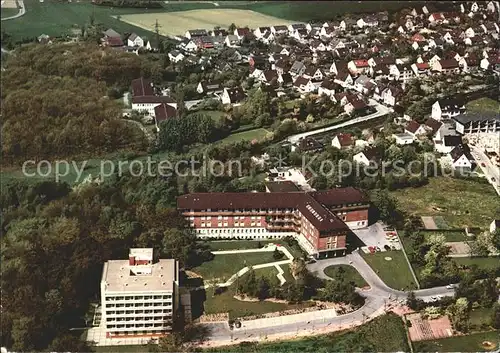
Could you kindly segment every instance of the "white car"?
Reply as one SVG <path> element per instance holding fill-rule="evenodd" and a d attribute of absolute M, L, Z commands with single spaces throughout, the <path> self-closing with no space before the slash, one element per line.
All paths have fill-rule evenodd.
<path fill-rule="evenodd" d="M 439 299 L 435 296 L 431 296 L 430 299 L 431 301 L 435 301 Z"/>
<path fill-rule="evenodd" d="M 452 289 L 455 287 L 451 284 L 450 284 L 446 286 L 446 289 Z"/>

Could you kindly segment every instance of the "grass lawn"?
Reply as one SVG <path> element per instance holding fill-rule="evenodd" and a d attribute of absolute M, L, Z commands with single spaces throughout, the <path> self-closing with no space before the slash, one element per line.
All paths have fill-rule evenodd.
<path fill-rule="evenodd" d="M 351 266 L 345 265 L 332 265 L 334 266 L 329 266 L 325 268 L 324 273 L 328 276 L 332 278 L 335 278 L 340 268 L 344 269 L 344 277 L 348 278 L 349 280 L 354 282 L 357 287 L 361 288 L 367 286 L 366 282 L 356 269 Z"/>
<path fill-rule="evenodd" d="M 500 266 L 500 258 L 498 257 L 461 257 L 459 258 L 454 258 L 453 260 L 459 265 L 470 266 L 475 264 L 476 265 L 480 268 L 491 269 L 496 268 Z"/>
<path fill-rule="evenodd" d="M 500 331 L 491 331 L 489 332 L 483 332 L 462 336 L 458 336 L 435 340 L 414 342 L 414 348 L 415 352 L 473 352 L 486 351 L 480 344 L 484 341 L 491 341 L 496 343 L 498 349 L 498 346 Z"/>
<path fill-rule="evenodd" d="M 242 141 L 261 140 L 265 138 L 265 137 L 269 132 L 269 131 L 263 128 L 258 128 L 256 129 L 255 129 L 243 132 L 237 133 L 232 134 L 225 138 L 219 141 L 215 142 L 216 143 L 223 143 L 221 144 L 233 143 Z"/>
<path fill-rule="evenodd" d="M 384 252 L 380 252 L 372 254 L 367 254 L 361 253 L 363 257 L 366 261 L 380 277 L 384 282 L 388 286 L 395 289 L 415 289 L 417 288 L 415 284 L 407 262 L 402 251 L 388 251 Z M 393 259 L 389 261 L 385 260 L 386 256 Z"/>
<path fill-rule="evenodd" d="M 471 330 L 474 331 L 480 331 L 482 327 L 486 328 L 487 326 L 489 329 L 492 322 L 491 319 L 492 308 L 476 308 L 478 309 L 473 309 L 470 314 L 470 320 Z"/>
<path fill-rule="evenodd" d="M 194 114 L 201 114 L 210 116 L 211 119 L 215 122 L 217 122 L 227 114 L 223 112 L 215 110 L 201 110 L 191 113 Z"/>
<path fill-rule="evenodd" d="M 457 179 L 445 177 L 435 177 L 429 179 L 429 184 L 416 188 L 407 188 L 390 192 L 399 202 L 400 207 L 407 212 L 421 216 L 443 216 L 448 224 L 453 228 L 455 227 L 464 228 L 465 226 L 487 228 L 499 210 L 498 196 L 490 185 L 468 180 Z M 438 207 L 440 210 L 433 208 Z"/>
<path fill-rule="evenodd" d="M 229 240 L 227 241 L 205 241 L 202 243 L 209 246 L 213 251 L 232 250 L 258 249 L 259 242 L 261 247 L 271 243 L 274 244 L 278 244 L 287 248 L 295 259 L 303 255 L 299 245 L 289 246 L 286 241 L 280 240 L 265 240 L 261 241 L 249 240 Z"/>
<path fill-rule="evenodd" d="M 205 314 L 224 313 L 229 313 L 230 318 L 245 317 L 243 316 L 259 315 L 271 312 L 275 312 L 307 307 L 311 303 L 293 304 L 269 302 L 270 301 L 251 302 L 241 301 L 234 298 L 236 285 L 229 287 L 227 291 L 219 295 L 213 296 L 213 289 L 209 288 L 207 291 L 205 300 L 203 303 Z"/>
<path fill-rule="evenodd" d="M 1 10 L 1 18 L 4 18 L 16 15 L 19 11 L 19 9 L 15 8 L 6 8 L 2 7 Z M 3 23 L 2 24 L 3 26 Z"/>
<path fill-rule="evenodd" d="M 470 241 L 469 237 L 464 233 L 466 232 L 441 232 L 438 231 L 434 232 L 422 232 L 423 236 L 424 235 L 425 239 L 429 239 L 431 236 L 436 235 L 441 235 L 445 236 L 446 240 L 446 242 L 455 242 Z"/>
<path fill-rule="evenodd" d="M 377 318 L 370 322 L 364 325 L 351 330 L 347 330 L 330 334 L 314 336 L 303 339 L 265 343 L 253 343 L 246 342 L 238 345 L 207 349 L 211 352 L 250 352 L 254 353 L 259 352 L 289 353 L 318 352 L 356 352 L 361 351 L 384 352 L 409 352 L 404 325 L 400 317 L 394 314 L 388 314 Z"/>
<path fill-rule="evenodd" d="M 485 97 L 481 98 L 473 101 L 471 101 L 466 104 L 466 108 L 468 112 L 472 112 L 493 113 L 497 114 L 500 110 L 500 103 L 497 101 L 493 99 Z"/>
<path fill-rule="evenodd" d="M 117 346 L 96 346 L 92 347 L 92 348 L 94 352 L 103 353 L 121 352 L 126 353 L 141 353 L 148 352 L 148 346 L 146 345 L 121 345 Z"/>
<path fill-rule="evenodd" d="M 216 279 L 228 279 L 238 271 L 247 266 L 250 266 L 277 261 L 273 257 L 273 252 L 255 252 L 257 253 L 237 254 L 215 255 L 214 260 L 206 262 L 199 266 L 192 269 L 192 271 L 202 276 L 205 280 Z"/>

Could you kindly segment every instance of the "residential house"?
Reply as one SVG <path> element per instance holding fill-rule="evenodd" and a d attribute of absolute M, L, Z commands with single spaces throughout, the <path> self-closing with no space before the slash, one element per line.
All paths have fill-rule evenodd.
<path fill-rule="evenodd" d="M 431 57 L 428 61 L 431 68 L 432 68 L 442 59 L 437 55 L 435 55 Z"/>
<path fill-rule="evenodd" d="M 145 43 L 143 39 L 135 33 L 133 33 L 129 35 L 127 39 L 127 45 L 130 47 L 137 47 L 141 48 L 145 46 Z"/>
<path fill-rule="evenodd" d="M 339 71 L 344 71 L 345 73 L 348 69 L 347 66 L 347 62 L 344 60 L 335 60 L 330 67 L 330 73 L 337 75 Z"/>
<path fill-rule="evenodd" d="M 360 96 L 353 94 L 348 94 L 341 100 L 345 100 L 345 103 L 343 104 L 344 110 L 347 114 L 352 115 L 352 114 L 361 112 L 365 111 L 368 107 L 368 106 L 365 102 Z"/>
<path fill-rule="evenodd" d="M 436 101 L 432 106 L 432 110 L 431 117 L 436 120 L 439 121 L 452 118 L 461 114 L 464 114 L 466 109 L 463 99 L 459 98 L 455 98 L 451 99 L 441 99 Z"/>
<path fill-rule="evenodd" d="M 494 233 L 498 230 L 496 229 L 500 229 L 500 220 L 493 220 L 491 223 L 489 228 L 490 232 L 490 233 Z"/>
<path fill-rule="evenodd" d="M 237 36 L 240 41 L 245 37 L 247 36 L 251 33 L 249 28 L 247 27 L 243 28 L 237 28 L 235 29 L 233 34 Z"/>
<path fill-rule="evenodd" d="M 235 35 L 227 35 L 224 42 L 227 47 L 238 47 L 240 44 L 240 39 Z"/>
<path fill-rule="evenodd" d="M 356 24 L 357 26 L 357 21 L 351 18 L 347 17 L 348 18 L 344 18 L 340 23 L 339 28 L 343 31 L 348 31 L 352 29 Z"/>
<path fill-rule="evenodd" d="M 368 76 L 364 75 L 361 75 L 355 79 L 354 82 L 354 89 L 359 92 L 363 94 L 367 94 L 370 89 L 370 88 L 374 86 L 373 84 L 369 85 L 370 82 L 371 84 L 371 80 Z"/>
<path fill-rule="evenodd" d="M 245 99 L 246 95 L 241 87 L 236 87 L 232 88 L 224 88 L 221 100 L 223 104 L 229 104 L 234 105 L 238 104 Z"/>
<path fill-rule="evenodd" d="M 321 69 L 317 67 L 313 66 L 310 66 L 306 68 L 307 69 L 303 72 L 303 76 L 306 78 L 312 79 L 315 82 L 322 81 L 325 77 L 325 76 Z"/>
<path fill-rule="evenodd" d="M 442 154 L 448 154 L 458 145 L 462 144 L 462 136 L 457 133 L 454 128 L 453 124 L 443 124 L 434 136 L 433 140 L 436 151 Z"/>
<path fill-rule="evenodd" d="M 304 137 L 306 138 L 301 138 L 298 142 L 298 143 L 291 146 L 291 152 L 308 153 L 320 152 L 324 149 L 324 145 L 313 137 Z"/>
<path fill-rule="evenodd" d="M 200 81 L 197 87 L 197 92 L 200 94 L 211 94 L 220 93 L 223 91 L 223 87 L 221 83 L 216 81 L 210 82 L 204 81 Z"/>
<path fill-rule="evenodd" d="M 378 80 L 384 79 L 388 79 L 390 76 L 390 70 L 388 66 L 386 65 L 380 64 L 382 65 L 373 66 L 375 67 L 370 66 L 369 71 L 369 76 Z"/>
<path fill-rule="evenodd" d="M 381 65 L 386 65 L 384 66 L 392 65 L 396 64 L 396 59 L 392 56 L 380 56 L 378 57 L 373 57 L 368 60 L 368 63 L 370 67 L 375 67 Z"/>
<path fill-rule="evenodd" d="M 169 104 L 163 103 L 160 104 L 154 108 L 154 114 L 155 124 L 157 131 L 159 131 L 161 122 L 165 121 L 169 119 L 176 118 L 177 114 L 177 111 L 175 107 Z"/>
<path fill-rule="evenodd" d="M 227 30 L 219 28 L 217 29 L 211 30 L 209 33 L 210 36 L 221 36 L 225 37 L 229 34 Z"/>
<path fill-rule="evenodd" d="M 379 24 L 378 18 L 376 16 L 372 15 L 366 15 L 358 19 L 356 23 L 359 28 L 372 27 L 377 27 Z"/>
<path fill-rule="evenodd" d="M 298 41 L 300 42 L 301 41 L 305 38 L 306 38 L 308 34 L 307 29 L 303 28 L 304 29 L 297 29 L 289 36 L 292 37 Z"/>
<path fill-rule="evenodd" d="M 306 25 L 301 23 L 296 23 L 298 24 L 292 24 L 288 25 L 288 27 L 289 35 L 291 36 L 298 30 L 305 30 L 307 34 L 307 32 Z"/>
<path fill-rule="evenodd" d="M 362 73 L 367 73 L 369 68 L 368 60 L 363 59 L 360 59 L 356 60 L 351 60 L 348 64 L 348 68 L 351 73 L 355 75 L 364 74 Z"/>
<path fill-rule="evenodd" d="M 272 66 L 272 68 L 278 72 L 278 74 L 288 73 L 291 67 L 291 66 L 288 60 L 282 59 L 278 59 Z"/>
<path fill-rule="evenodd" d="M 411 79 L 412 79 L 414 75 L 411 65 L 407 64 L 397 64 L 395 65 L 391 65 L 389 69 L 390 69 L 390 77 L 398 81 L 401 81 L 406 82 Z"/>
<path fill-rule="evenodd" d="M 459 62 L 459 66 L 460 66 L 463 72 L 470 72 L 475 70 L 479 68 L 479 60 L 476 55 L 472 53 L 473 54 L 470 54 L 466 57 L 462 57 Z"/>
<path fill-rule="evenodd" d="M 480 26 L 484 32 L 484 34 L 491 34 L 497 32 L 497 33 L 500 32 L 500 28 L 498 24 L 495 22 L 487 22 L 480 25 Z"/>
<path fill-rule="evenodd" d="M 378 165 L 380 164 L 382 160 L 382 156 L 381 152 L 378 148 L 374 147 L 368 147 L 353 156 L 353 161 L 358 164 L 361 165 L 367 166 L 372 165 Z"/>
<path fill-rule="evenodd" d="M 340 133 L 335 136 L 332 140 L 332 146 L 338 149 L 348 149 L 354 146 L 355 142 L 355 138 L 352 134 L 346 133 Z"/>
<path fill-rule="evenodd" d="M 276 35 L 280 35 L 287 34 L 288 32 L 288 27 L 284 25 L 276 25 L 271 27 L 271 31 L 276 37 Z"/>
<path fill-rule="evenodd" d="M 267 85 L 269 85 L 273 83 L 277 83 L 278 81 L 278 74 L 276 70 L 263 70 L 259 77 L 259 81 Z"/>
<path fill-rule="evenodd" d="M 195 30 L 190 30 L 186 31 L 185 36 L 185 37 L 189 39 L 193 39 L 197 37 L 208 36 L 208 34 L 206 30 L 204 29 L 193 29 Z"/>
<path fill-rule="evenodd" d="M 466 144 L 459 144 L 450 152 L 451 164 L 454 169 L 469 170 L 473 169 L 475 165 L 475 161 L 471 153 L 469 146 Z"/>
<path fill-rule="evenodd" d="M 432 67 L 432 70 L 444 74 L 456 74 L 460 73 L 460 68 L 458 63 L 457 60 L 453 59 L 447 59 L 445 60 L 440 60 L 436 62 L 435 63 Z"/>
<path fill-rule="evenodd" d="M 293 78 L 303 75 L 306 69 L 306 67 L 303 62 L 299 61 L 295 61 L 291 67 L 289 71 Z"/>
<path fill-rule="evenodd" d="M 399 86 L 394 85 L 390 85 L 382 91 L 381 97 L 383 101 L 384 104 L 387 105 L 394 107 L 400 99 L 404 92 L 403 89 Z"/>
<path fill-rule="evenodd" d="M 194 52 L 198 50 L 199 48 L 197 44 L 196 44 L 194 40 L 186 39 L 180 43 L 178 47 L 188 52 Z"/>
<path fill-rule="evenodd" d="M 429 15 L 428 20 L 431 24 L 440 24 L 444 22 L 445 21 L 445 17 L 443 13 L 433 13 Z"/>
<path fill-rule="evenodd" d="M 180 52 L 181 51 L 176 50 L 172 50 L 172 51 L 168 53 L 169 60 L 174 63 L 177 63 L 181 61 L 185 58 L 185 55 Z"/>
<path fill-rule="evenodd" d="M 258 39 L 262 38 L 267 32 L 271 33 L 271 28 L 269 27 L 257 27 L 253 32 L 254 36 Z"/>
<path fill-rule="evenodd" d="M 482 59 L 480 63 L 480 65 L 481 69 L 486 70 L 500 70 L 500 54 L 496 55 L 498 56 L 491 56 L 487 58 Z"/>
<path fill-rule="evenodd" d="M 404 145 L 413 144 L 411 143 L 415 142 L 415 136 L 406 132 L 404 133 L 393 134 L 392 137 L 393 138 L 395 139 L 395 143 L 398 145 Z"/>
<path fill-rule="evenodd" d="M 327 48 L 323 42 L 319 40 L 315 39 L 310 44 L 310 48 L 313 52 L 320 51 L 326 51 L 327 49 Z"/>
<path fill-rule="evenodd" d="M 416 138 L 421 136 L 425 136 L 427 134 L 427 130 L 424 125 L 413 120 L 409 122 L 408 123 L 405 128 L 405 133 L 407 133 Z"/>
<path fill-rule="evenodd" d="M 293 80 L 291 75 L 287 72 L 285 73 L 278 73 L 278 82 L 281 86 L 282 87 L 289 87 L 293 85 Z"/>
<path fill-rule="evenodd" d="M 411 66 L 411 68 L 416 77 L 428 75 L 430 71 L 430 67 L 429 63 L 413 63 Z"/>
<path fill-rule="evenodd" d="M 314 84 L 311 79 L 303 77 L 304 76 L 298 76 L 295 80 L 293 86 L 297 89 L 302 93 L 310 93 L 314 92 L 318 89 L 317 88 Z"/>
<path fill-rule="evenodd" d="M 340 90 L 342 88 L 331 79 L 325 79 L 318 88 L 318 94 L 327 96 L 331 98 L 335 95 L 335 92 Z"/>
<path fill-rule="evenodd" d="M 336 75 L 334 81 L 336 83 L 337 83 L 343 87 L 350 87 L 352 86 L 354 82 L 352 77 L 348 71 L 339 71 Z"/>

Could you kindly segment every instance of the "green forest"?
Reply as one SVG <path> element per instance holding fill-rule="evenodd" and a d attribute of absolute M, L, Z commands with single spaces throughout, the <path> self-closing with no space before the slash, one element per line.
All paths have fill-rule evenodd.
<path fill-rule="evenodd" d="M 1 116 L 3 165 L 18 165 L 28 159 L 38 160 L 60 158 L 93 156 L 125 149 L 133 151 L 144 150 L 148 147 L 143 132 L 121 120 L 121 105 L 116 101 L 107 97 L 108 91 L 111 87 L 128 88 L 131 80 L 143 74 L 148 74 L 150 69 L 137 56 L 98 49 L 90 45 L 63 45 L 43 46 L 29 45 L 16 50 L 15 54 L 9 56 L 5 64 L 9 68 L 2 75 L 1 92 L 2 112 Z"/>

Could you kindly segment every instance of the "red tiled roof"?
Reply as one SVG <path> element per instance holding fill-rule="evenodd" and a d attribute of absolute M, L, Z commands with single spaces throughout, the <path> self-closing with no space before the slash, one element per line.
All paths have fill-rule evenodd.
<path fill-rule="evenodd" d="M 267 193 L 257 192 L 235 193 L 197 193 L 182 195 L 177 198 L 177 208 L 181 210 L 232 209 L 298 209 L 304 217 L 308 219 L 316 229 L 322 232 L 348 230 L 348 227 L 341 220 L 318 201 L 319 199 L 328 206 L 333 205 L 339 205 L 343 202 L 356 203 L 366 202 L 366 196 L 362 197 L 360 192 L 353 188 L 346 188 L 346 190 L 338 189 L 322 192 L 309 193 L 301 192 L 277 192 Z"/>
<path fill-rule="evenodd" d="M 364 59 L 360 59 L 358 60 L 354 60 L 354 63 L 356 67 L 367 67 L 369 66 L 368 62 L 369 61 Z"/>
<path fill-rule="evenodd" d="M 406 127 L 406 130 L 412 132 L 410 133 L 414 133 L 420 128 L 420 124 L 417 122 L 413 120 L 409 122 Z"/>
<path fill-rule="evenodd" d="M 131 84 L 133 97 L 146 96 L 153 96 L 154 94 L 151 80 L 147 79 L 145 79 L 141 77 L 141 78 L 136 79 L 132 80 Z"/>
<path fill-rule="evenodd" d="M 133 97 L 132 99 L 132 103 L 139 103 L 152 104 L 159 103 L 157 104 L 166 103 L 175 103 L 175 100 L 170 97 L 166 96 L 140 96 L 138 97 Z"/>
<path fill-rule="evenodd" d="M 341 133 L 335 136 L 338 138 L 338 139 L 341 146 L 349 146 L 353 144 L 354 142 L 354 140 L 352 134 L 346 133 Z"/>
<path fill-rule="evenodd" d="M 428 63 L 416 63 L 416 67 L 420 70 L 422 70 L 429 69 L 430 67 Z"/>
<path fill-rule="evenodd" d="M 163 103 L 162 104 L 156 107 L 155 108 L 155 119 L 157 124 L 158 124 L 170 118 L 175 118 L 177 114 L 177 110 L 173 107 L 170 105 Z"/>

